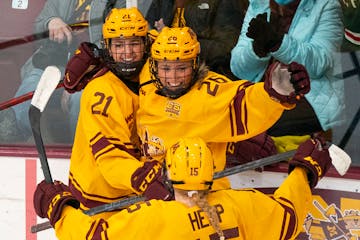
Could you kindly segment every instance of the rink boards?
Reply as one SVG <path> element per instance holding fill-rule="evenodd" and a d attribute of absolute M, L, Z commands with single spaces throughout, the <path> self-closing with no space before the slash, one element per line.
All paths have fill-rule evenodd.
<path fill-rule="evenodd" d="M 33 208 L 32 198 L 36 184 L 43 179 L 43 175 L 39 160 L 35 157 L 17 157 L 1 156 L 0 160 L 3 165 L 0 176 L 0 216 L 2 220 L 0 227 L 4 239 L 49 240 L 56 239 L 53 229 L 43 231 L 36 234 L 30 233 L 30 228 L 33 224 L 44 222 L 44 219 L 37 218 Z M 331 177 L 322 178 L 314 192 L 313 204 L 303 227 L 303 231 L 297 239 L 342 239 L 342 235 L 351 236 L 347 239 L 360 239 L 360 181 L 358 171 L 350 176 L 352 178 L 341 178 L 335 174 L 330 174 Z M 230 177 L 233 188 L 241 188 L 254 187 L 266 193 L 271 194 L 280 184 L 288 174 L 282 170 L 279 171 L 267 170 L 261 173 L 253 171 L 244 172 Z M 69 166 L 69 160 L 66 158 L 49 158 L 49 163 L 53 179 L 61 180 L 67 184 L 67 177 Z"/>

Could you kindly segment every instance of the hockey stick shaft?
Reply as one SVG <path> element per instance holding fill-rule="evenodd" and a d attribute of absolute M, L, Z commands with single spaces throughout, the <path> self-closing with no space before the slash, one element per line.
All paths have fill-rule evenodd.
<path fill-rule="evenodd" d="M 8 100 L 2 103 L 0 103 L 0 111 L 24 102 L 31 99 L 33 96 L 35 91 L 32 91 L 14 98 Z M 60 88 L 64 86 L 63 83 L 59 83 L 55 89 Z"/>
<path fill-rule="evenodd" d="M 32 105 L 31 105 L 29 109 L 29 118 L 33 135 L 35 142 L 36 148 L 38 152 L 42 170 L 44 175 L 45 180 L 48 184 L 53 182 L 51 175 L 50 169 L 49 167 L 45 149 L 42 138 L 41 133 L 40 126 L 40 122 L 41 114 L 40 110 Z"/>
<path fill-rule="evenodd" d="M 246 171 L 255 169 L 261 167 L 287 160 L 293 156 L 295 154 L 296 150 L 292 150 L 287 152 L 286 152 L 267 157 L 243 164 L 229 168 L 226 169 L 222 171 L 215 173 L 213 179 L 217 179 L 221 178 L 235 174 Z"/>
<path fill-rule="evenodd" d="M 90 216 L 91 216 L 95 215 L 99 213 L 111 211 L 129 206 L 138 202 L 144 201 L 147 199 L 146 198 L 140 195 L 139 196 L 135 196 L 131 197 L 121 200 L 107 204 L 102 205 L 92 208 L 88 210 L 84 211 L 84 213 Z"/>
<path fill-rule="evenodd" d="M 146 200 L 145 197 L 141 196 L 132 196 L 134 197 L 129 197 L 125 199 L 121 200 L 111 203 L 102 205 L 83 211 L 86 215 L 92 216 L 96 214 L 115 210 L 119 209 L 124 208 L 133 204 Z M 52 228 L 51 224 L 48 221 L 43 223 L 37 224 L 31 227 L 31 233 L 35 233 L 48 229 Z"/>

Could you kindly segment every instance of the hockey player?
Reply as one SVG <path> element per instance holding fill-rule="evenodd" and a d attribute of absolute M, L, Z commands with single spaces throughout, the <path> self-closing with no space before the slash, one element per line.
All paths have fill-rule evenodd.
<path fill-rule="evenodd" d="M 95 61 L 94 53 L 96 49 L 93 45 L 83 43 L 75 55 L 68 63 L 64 81 L 68 91 L 77 91 L 86 85 L 82 94 L 80 106 L 80 111 L 70 163 L 69 184 L 71 192 L 81 204 L 81 209 L 86 209 L 121 199 L 130 194 L 140 193 L 133 189 L 130 181 L 131 175 L 139 169 L 137 173 L 144 172 L 140 169 L 156 169 L 157 162 L 148 162 L 144 164 L 138 160 L 139 156 L 139 139 L 136 132 L 135 113 L 138 108 L 138 96 L 139 74 L 147 58 L 148 52 L 147 28 L 148 24 L 140 12 L 135 8 L 123 9 L 113 9 L 107 17 L 103 25 L 104 57 L 103 56 L 104 66 L 93 76 L 93 67 L 98 68 L 99 63 Z M 169 192 L 162 192 L 158 185 L 156 194 L 165 194 L 165 199 Z M 91 81 L 85 81 L 89 74 Z M 82 79 L 79 85 L 78 79 Z M 145 191 L 144 187 L 141 193 Z"/>
<path fill-rule="evenodd" d="M 213 155 L 204 141 L 199 138 L 185 138 L 178 142 L 167 151 L 166 162 L 167 175 L 174 188 L 176 201 L 168 201 L 152 200 L 130 206 L 107 219 L 93 219 L 76 209 L 78 202 L 71 194 L 67 186 L 59 182 L 50 185 L 44 181 L 38 185 L 34 194 L 34 205 L 36 213 L 41 217 L 49 219 L 59 239 L 180 239 L 224 239 L 244 239 L 248 240 L 269 239 L 294 239 L 300 231 L 312 200 L 311 188 L 315 187 L 319 179 L 325 175 L 331 164 L 331 160 L 327 149 L 319 139 L 308 140 L 301 145 L 294 156 L 289 162 L 289 175 L 271 197 L 254 189 L 209 191 L 213 182 Z"/>
<path fill-rule="evenodd" d="M 309 91 L 310 87 L 309 77 L 304 67 L 296 63 L 292 63 L 287 66 L 276 64 L 269 70 L 265 83 L 253 84 L 247 80 L 232 81 L 224 76 L 208 70 L 205 66 L 199 64 L 200 45 L 194 32 L 189 27 L 179 28 L 170 28 L 164 27 L 151 47 L 150 68 L 151 76 L 140 76 L 140 107 L 136 117 L 139 135 L 142 141 L 144 154 L 153 158 L 160 159 L 164 156 L 165 150 L 175 143 L 179 137 L 186 137 L 199 136 L 208 143 L 214 155 L 216 171 L 223 170 L 225 164 L 227 143 L 245 140 L 264 132 L 274 124 L 285 109 L 292 109 L 295 105 L 296 101 Z M 224 184 L 220 187 L 229 187 L 225 179 L 221 179 Z"/>

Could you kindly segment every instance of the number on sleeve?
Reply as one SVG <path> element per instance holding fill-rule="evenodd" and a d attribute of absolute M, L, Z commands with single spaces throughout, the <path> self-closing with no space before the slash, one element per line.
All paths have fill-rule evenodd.
<path fill-rule="evenodd" d="M 96 92 L 94 95 L 95 97 L 99 97 L 99 100 L 93 104 L 91 108 L 92 110 L 92 114 L 100 114 L 106 117 L 108 117 L 107 111 L 111 102 L 113 98 L 112 96 L 106 97 L 104 93 L 100 92 Z"/>

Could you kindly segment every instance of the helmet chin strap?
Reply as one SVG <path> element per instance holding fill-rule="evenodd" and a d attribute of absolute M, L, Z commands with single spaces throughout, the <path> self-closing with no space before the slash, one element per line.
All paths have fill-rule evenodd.
<path fill-rule="evenodd" d="M 186 93 L 188 92 L 191 87 L 190 85 L 188 88 L 184 89 L 185 88 L 178 89 L 174 91 L 167 88 L 168 87 L 163 87 L 161 90 L 161 95 L 168 97 L 172 99 L 176 99 L 180 97 Z"/>
<path fill-rule="evenodd" d="M 138 75 L 140 72 L 145 63 L 145 61 L 143 58 L 142 60 L 130 63 L 116 63 L 116 62 L 108 64 L 111 65 L 110 67 L 119 78 L 123 80 L 129 80 Z"/>

